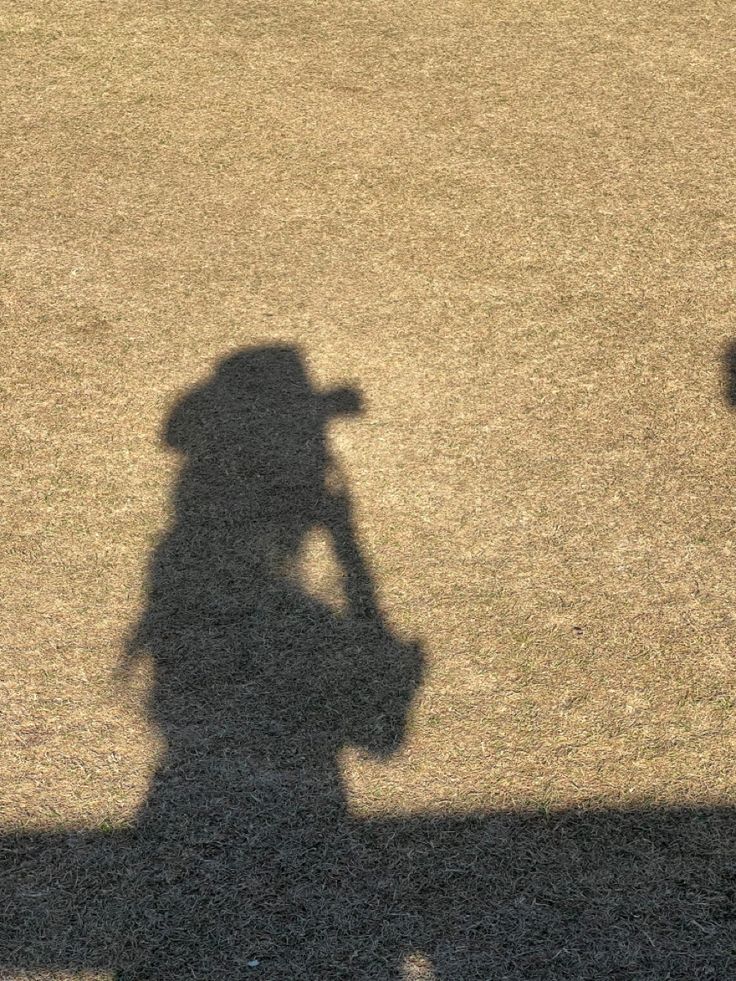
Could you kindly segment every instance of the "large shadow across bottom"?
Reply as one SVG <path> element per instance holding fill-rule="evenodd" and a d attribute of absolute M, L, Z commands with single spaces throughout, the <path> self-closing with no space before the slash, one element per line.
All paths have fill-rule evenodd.
<path fill-rule="evenodd" d="M 360 412 L 360 397 L 349 389 L 319 393 L 311 383 L 298 350 L 265 347 L 236 354 L 174 408 L 165 439 L 183 455 L 172 523 L 151 561 L 147 608 L 130 637 L 123 675 L 143 656 L 154 664 L 149 712 L 168 749 L 134 827 L 124 832 L 69 831 L 0 838 L 0 978 L 49 970 L 108 970 L 120 979 L 345 978 L 537 979 L 736 978 L 736 826 L 730 809 L 485 814 L 358 821 L 348 814 L 338 768 L 338 755 L 349 745 L 385 758 L 401 745 L 409 707 L 422 679 L 422 649 L 396 637 L 382 617 L 353 529 L 349 494 L 328 449 L 327 426 L 335 415 Z M 315 533 L 329 543 L 340 571 L 345 605 L 339 612 L 311 596 L 303 580 L 303 550 Z"/>

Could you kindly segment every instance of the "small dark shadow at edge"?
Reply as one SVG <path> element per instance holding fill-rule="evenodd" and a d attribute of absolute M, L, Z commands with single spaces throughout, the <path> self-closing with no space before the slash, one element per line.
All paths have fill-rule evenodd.
<path fill-rule="evenodd" d="M 723 373 L 723 396 L 728 406 L 732 408 L 736 408 L 736 339 L 730 341 L 724 346 L 722 359 Z"/>

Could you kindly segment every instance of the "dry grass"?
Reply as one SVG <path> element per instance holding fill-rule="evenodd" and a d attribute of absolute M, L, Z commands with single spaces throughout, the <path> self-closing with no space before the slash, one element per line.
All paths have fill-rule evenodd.
<path fill-rule="evenodd" d="M 734 202 L 733 11 L 725 4 L 236 3 L 45 2 L 0 11 L 1 136 L 0 299 L 4 345 L 2 723 L 0 730 L 0 852 L 5 918 L 0 929 L 0 975 L 154 978 L 732 978 L 733 964 L 735 612 L 732 379 Z"/>

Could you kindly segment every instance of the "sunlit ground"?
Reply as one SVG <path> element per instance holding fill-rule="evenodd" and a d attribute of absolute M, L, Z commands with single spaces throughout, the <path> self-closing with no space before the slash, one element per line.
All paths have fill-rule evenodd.
<path fill-rule="evenodd" d="M 226 356 L 280 345 L 298 353 L 314 393 L 348 385 L 362 399 L 361 410 L 324 419 L 324 436 L 351 504 L 350 530 L 392 643 L 420 651 L 424 671 L 406 699 L 400 736 L 388 750 L 346 735 L 330 758 L 330 775 L 350 821 L 461 820 L 469 815 L 730 808 L 734 805 L 734 456 L 736 421 L 728 396 L 728 345 L 733 338 L 732 86 L 726 60 L 733 17 L 723 6 L 647 8 L 608 5 L 338 4 L 91 5 L 82 0 L 13 8 L 0 15 L 4 160 L 0 294 L 4 338 L 3 529 L 2 725 L 0 729 L 0 822 L 4 835 L 135 829 L 169 758 L 173 738 L 158 707 L 156 653 L 125 658 L 136 625 L 151 607 L 151 562 L 177 526 L 177 490 L 186 479 L 187 454 L 165 443 L 165 423 L 177 401 L 208 381 Z M 307 521 L 282 576 L 334 625 L 354 616 L 334 532 Z M 424 980 L 440 969 L 420 950 L 398 957 L 401 977 Z M 281 419 L 273 442 L 295 439 L 299 413 Z M 263 765 L 232 748 L 242 781 Z M 260 709 L 242 702 L 243 730 Z M 235 479 L 231 494 L 249 496 L 247 481 Z M 236 557 L 226 575 L 243 582 Z"/>

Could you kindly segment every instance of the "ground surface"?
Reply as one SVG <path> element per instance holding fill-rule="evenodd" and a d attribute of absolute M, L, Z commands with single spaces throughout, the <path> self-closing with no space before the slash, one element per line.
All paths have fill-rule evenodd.
<path fill-rule="evenodd" d="M 3 602 L 0 752 L 0 860 L 8 866 L 10 925 L 0 936 L 0 970 L 121 977 L 732 978 L 736 593 L 736 417 L 729 406 L 728 349 L 734 325 L 734 11 L 722 3 L 55 3 L 7 4 L 0 15 L 1 304 L 3 349 Z"/>

